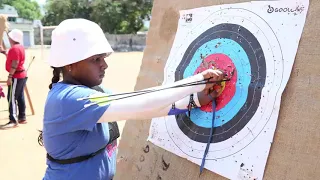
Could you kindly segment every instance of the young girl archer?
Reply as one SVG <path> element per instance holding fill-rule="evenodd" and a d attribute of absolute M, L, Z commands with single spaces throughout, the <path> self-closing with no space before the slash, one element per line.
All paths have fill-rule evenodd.
<path fill-rule="evenodd" d="M 53 76 L 45 106 L 43 125 L 43 144 L 47 152 L 47 168 L 43 180 L 73 179 L 78 180 L 108 180 L 113 178 L 116 170 L 116 155 L 117 139 L 119 132 L 115 121 L 145 119 L 187 112 L 189 103 L 194 104 L 198 107 L 210 103 L 217 93 L 215 92 L 209 93 L 216 81 L 220 81 L 224 78 L 223 73 L 218 70 L 209 69 L 203 72 L 170 85 L 160 86 L 129 94 L 113 95 L 99 86 L 104 78 L 107 67 L 105 60 L 113 51 L 102 30 L 96 23 L 83 19 L 69 19 L 60 23 L 52 33 L 52 41 L 48 63 L 53 69 Z M 206 84 L 200 84 L 196 83 L 206 79 Z M 63 78 L 60 82 L 61 73 Z"/>

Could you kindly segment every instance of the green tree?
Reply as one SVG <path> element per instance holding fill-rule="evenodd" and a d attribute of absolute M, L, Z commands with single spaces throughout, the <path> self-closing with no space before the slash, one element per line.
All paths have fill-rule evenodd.
<path fill-rule="evenodd" d="M 122 30 L 121 24 L 123 20 L 123 8 L 121 3 L 119 2 L 102 1 L 98 0 L 100 1 L 95 1 L 92 5 L 92 9 L 94 9 L 90 16 L 91 19 L 100 25 L 103 30 L 111 34 L 115 34 L 120 33 L 118 32 Z"/>
<path fill-rule="evenodd" d="M 90 15 L 92 11 L 92 8 L 88 0 L 47 0 L 45 7 L 46 11 L 45 15 L 42 20 L 44 25 L 48 26 L 57 25 L 62 21 L 66 19 L 73 18 L 81 18 L 90 19 Z"/>
<path fill-rule="evenodd" d="M 92 3 L 94 11 L 91 15 L 92 19 L 100 24 L 103 30 L 109 33 L 120 34 L 126 34 L 135 33 L 141 29 L 144 25 L 142 21 L 150 19 L 149 15 L 151 14 L 152 5 L 152 1 L 140 0 L 121 0 L 116 1 L 104 0 L 97 0 Z"/>
<path fill-rule="evenodd" d="M 48 0 L 46 6 L 46 13 L 43 19 L 43 25 L 56 25 L 65 19 L 72 18 L 83 18 L 88 19 L 94 21 L 99 24 L 104 31 L 109 33 L 116 34 L 128 34 L 135 33 L 140 30 L 143 26 L 143 20 L 148 19 L 151 12 L 152 5 L 152 1 L 142 0 Z"/>
<path fill-rule="evenodd" d="M 41 18 L 40 6 L 39 5 L 36 1 L 26 0 L 0 0 L 0 7 L 2 8 L 4 4 L 6 4 L 15 7 L 19 15 L 19 17 L 26 19 L 32 20 Z"/>

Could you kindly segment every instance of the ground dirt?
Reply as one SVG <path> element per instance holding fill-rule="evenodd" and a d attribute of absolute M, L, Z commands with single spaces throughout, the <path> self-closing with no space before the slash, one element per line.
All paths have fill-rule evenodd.
<path fill-rule="evenodd" d="M 39 134 L 38 131 L 42 129 L 42 121 L 44 105 L 48 91 L 48 85 L 50 84 L 52 76 L 52 70 L 48 65 L 45 60 L 48 54 L 48 49 L 44 50 L 44 59 L 41 58 L 41 51 L 38 49 L 27 50 L 27 57 L 26 68 L 30 63 L 33 55 L 35 59 L 28 70 L 28 79 L 27 84 L 36 115 L 31 114 L 30 104 L 27 100 L 27 115 L 28 124 L 19 126 L 18 128 L 7 130 L 0 130 L 0 180 L 33 180 L 42 179 L 46 168 L 45 149 L 38 145 L 37 138 Z M 106 76 L 102 84 L 113 91 L 118 92 L 133 91 L 141 65 L 143 53 L 141 52 L 131 52 L 127 53 L 113 53 L 107 60 L 109 67 L 106 72 Z M 4 124 L 8 122 L 8 106 L 6 98 L 0 98 L 0 125 Z M 7 76 L 4 66 L 5 62 L 5 58 L 1 54 L 0 61 L 0 81 L 5 81 Z M 125 122 L 125 121 L 120 121 L 119 124 L 121 133 Z M 5 94 L 7 94 L 7 89 L 4 83 L 0 83 L 4 88 Z"/>

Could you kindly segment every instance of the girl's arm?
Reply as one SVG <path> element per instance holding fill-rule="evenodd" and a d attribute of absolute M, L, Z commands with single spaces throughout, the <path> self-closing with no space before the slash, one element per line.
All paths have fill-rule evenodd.
<path fill-rule="evenodd" d="M 186 97 L 178 101 L 173 104 L 161 109 L 157 109 L 149 111 L 146 111 L 142 114 L 136 114 L 138 115 L 134 116 L 134 119 L 138 120 L 142 120 L 151 119 L 157 117 L 162 117 L 166 116 L 175 115 L 188 112 L 188 107 L 190 100 L 190 96 L 186 96 Z M 197 93 L 193 93 L 193 98 L 196 106 L 195 108 L 201 107 L 201 105 L 198 99 L 198 97 Z"/>
<path fill-rule="evenodd" d="M 197 97 L 196 93 L 204 90 L 206 85 L 202 84 L 204 85 L 199 85 L 183 87 L 163 90 L 132 97 L 130 97 L 118 100 L 112 101 L 108 104 L 104 104 L 103 106 L 108 106 L 103 114 L 98 121 L 98 123 L 105 122 L 110 122 L 124 120 L 136 120 L 142 117 L 147 117 L 149 118 L 162 116 L 179 113 L 178 111 L 171 111 L 172 104 L 177 102 L 175 106 L 180 109 L 186 111 L 189 100 L 189 95 L 195 93 L 194 100 L 197 100 Z M 200 74 L 178 81 L 170 85 L 160 86 L 151 89 L 157 89 L 166 87 L 176 85 L 193 82 L 203 80 L 204 78 L 202 74 Z M 195 103 L 199 105 L 199 101 Z"/>

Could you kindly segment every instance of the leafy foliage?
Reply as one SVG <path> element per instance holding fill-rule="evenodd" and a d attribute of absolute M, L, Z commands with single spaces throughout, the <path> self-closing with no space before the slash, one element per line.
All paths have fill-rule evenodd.
<path fill-rule="evenodd" d="M 62 21 L 66 19 L 73 18 L 83 18 L 90 19 L 90 15 L 92 11 L 92 9 L 89 5 L 89 3 L 85 0 L 47 0 L 46 7 L 45 5 L 46 13 L 42 20 L 44 25 L 48 26 L 57 25 Z"/>
<path fill-rule="evenodd" d="M 74 0 L 48 0 L 46 7 L 47 12 L 43 19 L 43 25 L 57 25 L 65 19 L 72 18 L 83 18 L 91 20 L 99 24 L 104 31 L 108 33 L 117 34 L 126 34 L 135 33 L 144 27 L 143 20 L 150 19 L 149 15 L 151 14 L 152 5 L 152 1 L 140 0 Z"/>
<path fill-rule="evenodd" d="M 26 0 L 0 0 L 0 7 L 2 8 L 4 4 L 6 4 L 15 7 L 19 15 L 19 17 L 26 19 L 32 20 L 41 18 L 40 6 L 39 5 L 36 1 Z"/>

